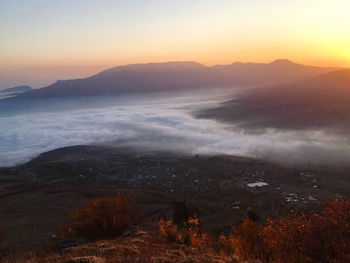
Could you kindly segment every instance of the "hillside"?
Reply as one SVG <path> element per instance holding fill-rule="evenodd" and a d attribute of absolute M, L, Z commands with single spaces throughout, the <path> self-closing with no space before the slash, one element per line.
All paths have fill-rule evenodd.
<path fill-rule="evenodd" d="M 197 114 L 202 117 L 209 117 L 219 119 L 224 121 L 240 123 L 243 127 L 260 128 L 303 129 L 306 128 L 329 128 L 342 130 L 346 132 L 350 127 L 350 69 L 327 73 L 301 81 L 293 82 L 281 85 L 276 85 L 248 90 L 244 92 L 236 99 L 230 101 L 215 109 L 206 110 Z"/>
<path fill-rule="evenodd" d="M 230 65 L 220 65 L 209 67 L 203 65 L 195 62 L 180 62 L 137 64 L 115 67 L 104 71 L 88 78 L 68 80 L 60 80 L 50 86 L 32 91 L 19 97 L 26 98 L 57 97 L 62 96 L 82 96 L 107 95 L 116 95 L 124 93 L 189 90 L 208 87 L 227 86 L 262 86 L 298 80 L 334 70 L 331 68 L 323 68 L 300 65 L 287 60 L 277 60 L 269 64 L 255 63 L 234 63 Z"/>

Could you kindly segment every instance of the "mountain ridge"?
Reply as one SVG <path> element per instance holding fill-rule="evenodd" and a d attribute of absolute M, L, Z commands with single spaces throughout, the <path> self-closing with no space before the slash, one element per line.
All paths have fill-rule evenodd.
<path fill-rule="evenodd" d="M 107 69 L 89 77 L 85 78 L 65 80 L 60 80 L 46 87 L 33 90 L 18 97 L 25 98 L 56 97 L 66 96 L 84 96 L 107 95 L 117 95 L 125 93 L 134 93 L 168 91 L 186 90 L 217 86 L 245 86 L 249 87 L 260 86 L 264 86 L 304 79 L 316 75 L 335 70 L 337 68 L 325 68 L 309 66 L 294 63 L 288 60 L 276 60 L 270 63 L 235 63 L 228 65 L 222 65 L 208 66 L 192 61 L 136 64 L 123 65 Z"/>

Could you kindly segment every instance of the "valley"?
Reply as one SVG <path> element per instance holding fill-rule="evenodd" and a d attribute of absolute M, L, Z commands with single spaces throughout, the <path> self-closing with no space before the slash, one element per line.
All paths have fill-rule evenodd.
<path fill-rule="evenodd" d="M 295 208 L 306 211 L 314 209 L 317 202 L 327 200 L 339 194 L 349 198 L 350 192 L 347 186 L 349 179 L 346 167 L 289 167 L 254 159 L 237 157 L 228 155 L 189 155 L 185 153 L 176 153 L 157 151 L 138 151 L 128 148 L 113 148 L 105 146 L 73 146 L 55 150 L 45 153 L 25 164 L 14 167 L 0 169 L 0 224 L 5 226 L 9 234 L 7 242 L 22 251 L 39 249 L 49 242 L 54 242 L 56 227 L 64 222 L 68 211 L 82 206 L 84 200 L 101 196 L 114 195 L 118 192 L 126 192 L 134 201 L 134 209 L 140 212 L 134 223 L 141 227 L 148 222 L 157 222 L 161 217 L 170 218 L 174 216 L 174 203 L 185 202 L 188 207 L 194 207 L 208 230 L 214 233 L 230 231 L 230 226 L 238 224 L 245 218 L 249 210 L 255 211 L 263 224 L 267 218 L 278 217 Z"/>

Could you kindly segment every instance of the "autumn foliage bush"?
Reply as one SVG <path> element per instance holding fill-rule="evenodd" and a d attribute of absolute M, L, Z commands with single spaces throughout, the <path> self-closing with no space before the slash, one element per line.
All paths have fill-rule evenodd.
<path fill-rule="evenodd" d="M 325 204 L 325 208 L 321 213 L 307 214 L 294 212 L 279 219 L 269 220 L 267 226 L 263 227 L 259 223 L 250 221 L 248 218 L 239 226 L 234 228 L 233 234 L 228 237 L 222 237 L 223 240 L 230 245 L 235 256 L 242 260 L 248 261 L 288 263 L 320 263 L 324 262 L 339 263 L 350 262 L 350 199 L 337 198 Z"/>
<path fill-rule="evenodd" d="M 210 239 L 208 233 L 201 230 L 200 225 L 199 219 L 197 217 L 193 217 L 188 219 L 181 227 L 173 223 L 173 220 L 167 220 L 161 219 L 158 224 L 159 224 L 159 232 L 161 237 L 165 239 L 169 242 L 175 242 L 183 244 L 200 248 L 209 247 Z"/>
<path fill-rule="evenodd" d="M 339 198 L 325 204 L 325 208 L 321 213 L 308 215 L 304 214 L 293 213 L 278 220 L 271 220 L 265 230 L 266 234 L 266 243 L 274 250 L 273 258 L 274 262 L 350 262 L 350 199 L 346 200 Z"/>
<path fill-rule="evenodd" d="M 324 208 L 321 213 L 306 214 L 293 211 L 289 214 L 278 219 L 268 220 L 267 225 L 263 226 L 259 222 L 253 221 L 247 218 L 238 226 L 233 227 L 231 235 L 220 235 L 217 239 L 213 239 L 209 234 L 201 230 L 198 218 L 191 218 L 181 226 L 174 224 L 172 220 L 160 220 L 159 227 L 161 236 L 169 242 L 175 242 L 201 248 L 211 248 L 218 250 L 245 262 L 280 263 L 341 263 L 350 262 L 350 201 L 340 197 L 323 204 Z"/>
<path fill-rule="evenodd" d="M 266 244 L 265 239 L 266 238 L 264 229 L 262 225 L 255 221 L 252 221 L 248 218 L 243 221 L 241 225 L 233 228 L 233 233 L 229 237 L 230 243 L 232 244 L 234 253 L 237 257 L 243 260 L 253 260 L 263 262 L 269 262 L 270 257 L 272 252 L 270 247 Z"/>
<path fill-rule="evenodd" d="M 181 238 L 182 238 L 181 234 L 178 229 L 178 225 L 174 224 L 172 219 L 167 220 L 161 219 L 160 219 L 159 223 L 158 221 L 159 231 L 160 237 L 165 239 L 169 242 L 171 243 L 176 242 L 180 242 Z"/>
<path fill-rule="evenodd" d="M 69 213 L 69 218 L 67 222 L 59 227 L 58 234 L 61 238 L 72 237 L 72 236 L 83 237 L 89 240 L 95 240 L 101 238 L 112 238 L 121 234 L 127 227 L 131 225 L 130 213 L 131 201 L 128 197 L 122 194 L 118 194 L 117 196 L 94 199 L 85 202 L 83 208 L 75 210 Z"/>

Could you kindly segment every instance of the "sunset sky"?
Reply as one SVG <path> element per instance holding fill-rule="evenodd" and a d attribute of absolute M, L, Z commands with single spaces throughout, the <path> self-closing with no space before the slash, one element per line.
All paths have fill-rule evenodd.
<path fill-rule="evenodd" d="M 27 84 L 39 87 L 49 84 L 57 79 L 84 77 L 95 73 L 108 67 L 132 63 L 193 60 L 207 65 L 231 63 L 235 61 L 250 62 L 269 62 L 278 58 L 287 58 L 299 63 L 324 66 L 350 67 L 350 4 L 349 0 L 169 0 L 0 0 L 0 89 L 22 84 Z"/>

